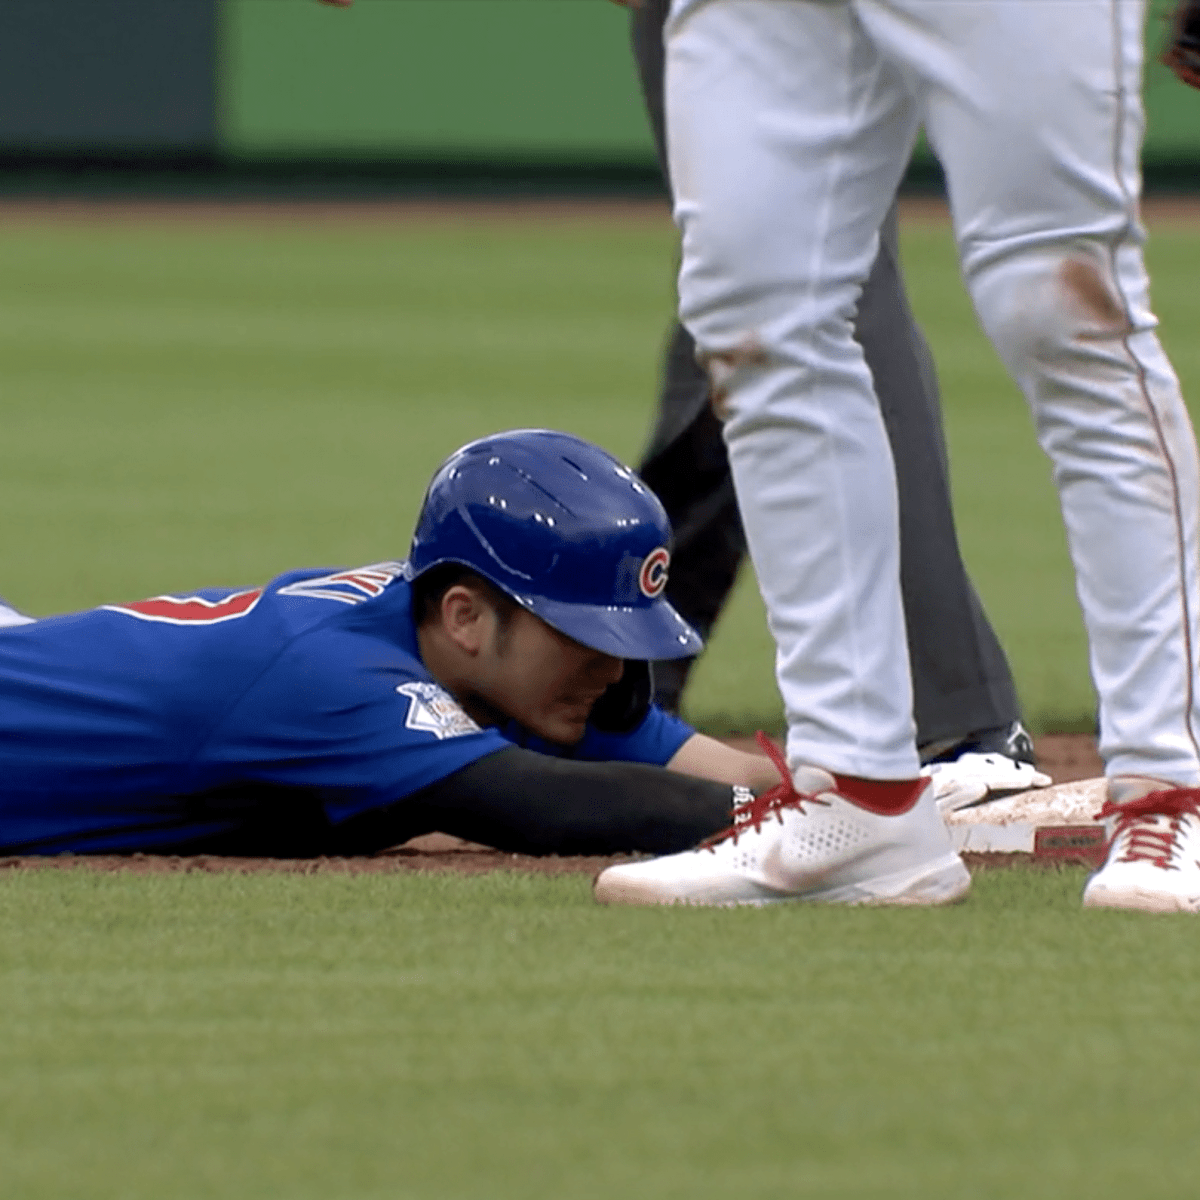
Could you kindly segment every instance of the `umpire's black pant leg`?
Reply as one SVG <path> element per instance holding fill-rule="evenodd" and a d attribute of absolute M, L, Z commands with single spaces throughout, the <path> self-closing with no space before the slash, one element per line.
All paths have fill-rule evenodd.
<path fill-rule="evenodd" d="M 967 574 L 959 549 L 953 513 L 938 383 L 930 349 L 910 310 L 899 263 L 897 216 L 894 204 L 881 231 L 881 247 L 860 300 L 855 332 L 871 370 L 896 465 L 901 536 L 901 580 L 909 647 L 919 745 L 1011 723 L 1020 715 L 1016 691 L 1008 661 Z"/>

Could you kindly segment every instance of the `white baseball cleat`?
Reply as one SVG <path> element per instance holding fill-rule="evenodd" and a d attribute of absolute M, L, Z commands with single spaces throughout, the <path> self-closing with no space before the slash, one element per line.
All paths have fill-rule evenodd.
<path fill-rule="evenodd" d="M 732 827 L 691 851 L 605 869 L 596 879 L 593 891 L 598 902 L 635 904 L 762 905 L 786 900 L 849 904 L 936 905 L 960 900 L 970 888 L 970 874 L 953 848 L 927 779 L 885 783 L 837 777 L 819 768 L 801 767 L 793 780 L 779 751 L 759 738 L 781 772 L 784 781 L 758 798 L 750 798 L 735 807 Z"/>
<path fill-rule="evenodd" d="M 1097 814 L 1109 824 L 1110 841 L 1105 865 L 1089 878 L 1083 893 L 1083 906 L 1162 912 L 1200 912 L 1200 787 L 1186 788 L 1144 777 L 1113 777 L 1108 784 L 1109 799 Z"/>
<path fill-rule="evenodd" d="M 931 779 L 938 808 L 945 813 L 1022 792 L 1050 786 L 1053 780 L 1030 763 L 1016 760 L 1000 752 L 981 752 L 969 751 L 950 761 L 939 761 L 928 764 L 921 769 L 921 774 Z"/>

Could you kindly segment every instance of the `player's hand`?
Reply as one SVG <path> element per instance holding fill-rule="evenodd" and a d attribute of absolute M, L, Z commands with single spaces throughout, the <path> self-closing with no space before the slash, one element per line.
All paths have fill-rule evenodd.
<path fill-rule="evenodd" d="M 643 0 L 611 0 L 611 2 L 623 7 L 634 8 L 640 8 L 642 4 Z"/>

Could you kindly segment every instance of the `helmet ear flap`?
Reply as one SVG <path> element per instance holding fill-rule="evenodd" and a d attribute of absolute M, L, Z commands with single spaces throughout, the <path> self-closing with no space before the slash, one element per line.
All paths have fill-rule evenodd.
<path fill-rule="evenodd" d="M 653 663 L 643 660 L 625 660 L 622 678 L 608 687 L 593 707 L 589 723 L 602 732 L 618 734 L 628 733 L 641 724 L 648 712 L 654 695 Z"/>

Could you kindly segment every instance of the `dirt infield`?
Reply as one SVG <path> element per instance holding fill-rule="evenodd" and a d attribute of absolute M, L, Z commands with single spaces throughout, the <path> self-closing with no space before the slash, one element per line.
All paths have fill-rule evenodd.
<path fill-rule="evenodd" d="M 0 857 L 0 871 L 75 869 L 82 868 L 105 872 L 154 873 L 249 873 L 268 871 L 298 874 L 359 874 L 431 871 L 471 874 L 499 870 L 511 870 L 549 874 L 592 874 L 627 857 L 536 857 L 504 853 L 443 834 L 429 834 L 376 855 L 356 858 L 331 857 L 295 860 L 212 856 L 130 855 Z M 1054 735 L 1037 740 L 1038 763 L 1058 783 L 1095 777 L 1103 772 L 1093 738 L 1085 735 Z M 1033 856 L 1022 854 L 966 854 L 971 868 L 1033 865 Z M 735 739 L 737 743 L 752 749 L 750 739 Z"/>

